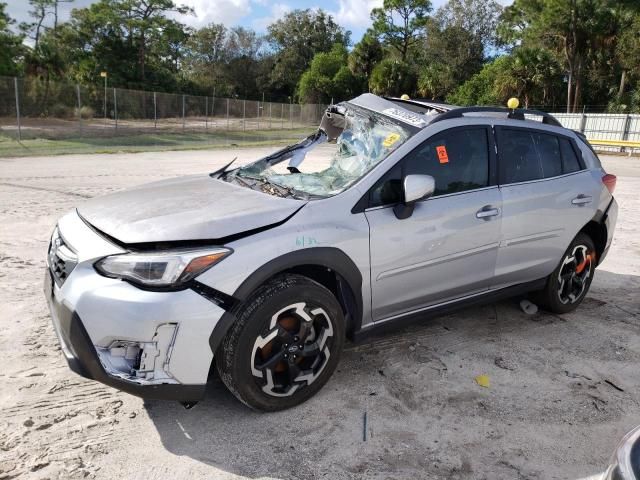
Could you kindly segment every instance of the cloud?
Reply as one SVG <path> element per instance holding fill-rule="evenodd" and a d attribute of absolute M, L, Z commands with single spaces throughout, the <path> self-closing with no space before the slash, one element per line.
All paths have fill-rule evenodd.
<path fill-rule="evenodd" d="M 370 13 L 373 8 L 377 8 L 382 6 L 384 0 L 338 0 L 338 11 L 329 12 L 334 16 L 337 23 L 347 28 L 355 28 L 360 29 L 369 27 L 371 23 L 370 17 Z"/>
<path fill-rule="evenodd" d="M 258 18 L 253 21 L 253 25 L 256 30 L 261 31 L 265 31 L 268 25 L 283 17 L 287 13 L 293 9 L 289 5 L 282 3 L 276 3 L 271 6 L 269 15 L 264 17 Z"/>
<path fill-rule="evenodd" d="M 251 0 L 177 0 L 176 4 L 190 6 L 194 11 L 196 15 L 174 15 L 174 18 L 193 27 L 200 27 L 212 23 L 222 23 L 228 26 L 234 25 L 242 18 L 251 14 Z"/>

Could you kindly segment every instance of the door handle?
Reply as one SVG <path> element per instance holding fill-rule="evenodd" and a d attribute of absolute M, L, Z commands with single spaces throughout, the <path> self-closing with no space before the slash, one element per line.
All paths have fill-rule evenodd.
<path fill-rule="evenodd" d="M 476 212 L 476 218 L 481 219 L 490 219 L 490 217 L 498 216 L 500 214 L 500 210 L 499 208 L 495 208 L 489 205 L 484 207 Z"/>
<path fill-rule="evenodd" d="M 570 202 L 574 205 L 579 205 L 577 206 L 585 205 L 591 203 L 593 197 L 582 194 L 580 194 Z"/>

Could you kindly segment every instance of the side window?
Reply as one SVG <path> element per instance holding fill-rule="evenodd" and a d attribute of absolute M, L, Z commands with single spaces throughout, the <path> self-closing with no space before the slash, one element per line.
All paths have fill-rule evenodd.
<path fill-rule="evenodd" d="M 483 127 L 474 128 L 458 128 L 442 132 L 430 138 L 412 152 L 382 177 L 372 189 L 370 195 L 370 207 L 397 203 L 402 200 L 401 181 L 403 175 L 416 174 L 431 175 L 435 180 L 436 187 L 434 196 L 486 187 L 489 183 L 489 149 L 487 128 Z"/>
<path fill-rule="evenodd" d="M 402 189 L 401 185 L 402 177 L 402 161 L 393 167 L 382 177 L 378 181 L 370 191 L 369 203 L 369 207 L 373 207 L 385 205 L 396 204 L 400 202 L 402 198 Z"/>
<path fill-rule="evenodd" d="M 571 144 L 570 140 L 563 138 L 559 139 L 561 149 L 562 161 L 562 169 L 563 173 L 570 173 L 582 170 L 577 156 Z"/>
<path fill-rule="evenodd" d="M 539 179 L 543 178 L 542 167 L 537 154 L 533 136 L 530 131 L 511 129 L 501 129 L 500 133 L 499 152 L 499 160 L 501 172 L 501 183 L 505 184 L 521 182 Z"/>
<path fill-rule="evenodd" d="M 556 136 L 537 132 L 533 134 L 534 139 L 540 159 L 542 174 L 542 178 L 548 178 L 560 175 L 562 174 L 562 161 L 559 140 Z"/>
<path fill-rule="evenodd" d="M 442 132 L 429 139 L 405 158 L 404 174 L 422 174 L 431 175 L 435 180 L 435 196 L 486 187 L 489 183 L 489 155 L 487 133 L 486 127 L 479 128 L 459 128 Z"/>

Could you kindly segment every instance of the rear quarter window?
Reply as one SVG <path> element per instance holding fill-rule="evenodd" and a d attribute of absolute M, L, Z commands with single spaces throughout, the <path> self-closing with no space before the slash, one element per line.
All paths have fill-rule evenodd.
<path fill-rule="evenodd" d="M 570 140 L 563 136 L 532 130 L 503 128 L 500 130 L 498 144 L 501 175 L 500 184 L 516 183 L 554 177 L 578 171 L 583 168 Z"/>
<path fill-rule="evenodd" d="M 581 166 L 579 160 L 573 147 L 569 139 L 565 138 L 559 138 L 560 143 L 562 158 L 562 169 L 563 173 L 570 173 L 575 172 L 581 170 Z"/>

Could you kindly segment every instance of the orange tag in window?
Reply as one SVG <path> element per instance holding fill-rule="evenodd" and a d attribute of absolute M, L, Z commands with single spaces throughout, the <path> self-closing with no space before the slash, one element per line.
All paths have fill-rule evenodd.
<path fill-rule="evenodd" d="M 437 154 L 440 164 L 445 164 L 449 162 L 448 154 L 445 146 L 437 146 L 436 148 Z"/>

